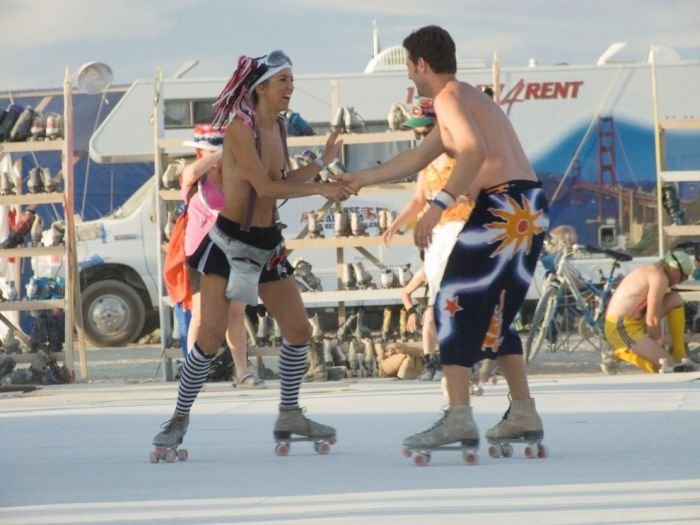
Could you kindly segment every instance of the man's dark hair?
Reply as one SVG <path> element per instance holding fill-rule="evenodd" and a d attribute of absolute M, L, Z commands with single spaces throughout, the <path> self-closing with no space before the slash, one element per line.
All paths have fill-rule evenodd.
<path fill-rule="evenodd" d="M 447 73 L 452 74 L 456 73 L 456 49 L 454 41 L 447 31 L 438 26 L 430 25 L 421 28 L 415 31 L 403 40 L 403 47 L 407 50 L 409 59 L 415 63 L 419 58 L 423 58 L 430 66 L 434 73 Z"/>

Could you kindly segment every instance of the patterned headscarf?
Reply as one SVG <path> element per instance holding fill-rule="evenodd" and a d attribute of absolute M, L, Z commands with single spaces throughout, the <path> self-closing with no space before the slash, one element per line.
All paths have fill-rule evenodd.
<path fill-rule="evenodd" d="M 214 116 L 212 122 L 213 127 L 219 127 L 228 124 L 237 116 L 241 118 L 249 125 L 253 126 L 255 121 L 256 115 L 249 94 L 250 89 L 248 85 L 256 69 L 257 61 L 251 57 L 241 56 L 238 61 L 237 67 L 231 78 L 222 91 L 214 105 Z"/>
<path fill-rule="evenodd" d="M 237 116 L 241 118 L 249 125 L 254 127 L 256 115 L 249 95 L 255 87 L 284 69 L 292 66 L 291 60 L 283 51 L 275 50 L 257 59 L 244 56 L 239 58 L 237 67 L 228 83 L 223 90 L 214 105 L 215 113 L 212 124 L 217 127 L 228 123 Z"/>

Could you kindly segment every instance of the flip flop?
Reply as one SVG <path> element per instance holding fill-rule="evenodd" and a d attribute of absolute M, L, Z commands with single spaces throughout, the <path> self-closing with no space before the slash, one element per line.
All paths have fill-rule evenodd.
<path fill-rule="evenodd" d="M 264 380 L 257 377 L 252 373 L 249 372 L 240 378 L 234 379 L 232 386 L 235 388 L 239 387 L 242 388 L 259 389 L 263 389 L 267 387 Z"/>

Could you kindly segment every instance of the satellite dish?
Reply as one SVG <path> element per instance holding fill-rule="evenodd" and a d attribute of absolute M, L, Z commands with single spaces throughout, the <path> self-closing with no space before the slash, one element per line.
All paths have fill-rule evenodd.
<path fill-rule="evenodd" d="M 96 94 L 101 92 L 105 89 L 110 86 L 113 79 L 113 73 L 111 69 L 107 64 L 99 62 L 90 62 L 81 66 L 77 74 L 76 82 L 79 88 L 84 92 L 88 94 Z"/>

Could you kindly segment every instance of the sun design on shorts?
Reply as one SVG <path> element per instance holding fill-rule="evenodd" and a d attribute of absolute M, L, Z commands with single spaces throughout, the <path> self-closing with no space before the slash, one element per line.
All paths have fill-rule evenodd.
<path fill-rule="evenodd" d="M 501 231 L 489 242 L 493 243 L 501 242 L 500 246 L 494 251 L 493 256 L 512 248 L 511 254 L 518 252 L 524 247 L 525 253 L 529 253 L 532 245 L 532 237 L 544 231 L 544 228 L 535 224 L 542 214 L 541 210 L 534 212 L 531 209 L 528 198 L 522 198 L 523 206 L 506 194 L 511 210 L 491 208 L 489 212 L 503 220 L 503 222 L 493 222 L 486 225 L 488 229 Z"/>

